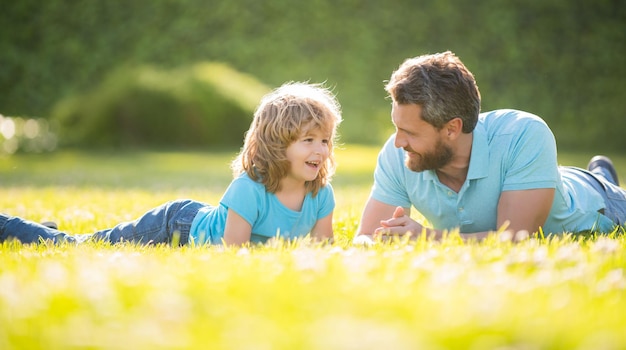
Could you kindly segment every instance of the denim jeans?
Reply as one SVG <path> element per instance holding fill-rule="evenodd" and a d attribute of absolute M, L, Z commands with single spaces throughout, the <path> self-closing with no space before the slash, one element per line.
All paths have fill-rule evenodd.
<path fill-rule="evenodd" d="M 66 241 L 69 242 L 77 242 L 77 238 L 55 229 L 49 228 L 38 223 L 30 221 L 17 217 L 13 217 L 2 214 L 0 214 L 0 243 L 10 239 L 16 239 L 23 243 L 36 243 L 43 240 L 58 243 Z"/>
<path fill-rule="evenodd" d="M 50 240 L 57 243 L 66 241 L 79 243 L 86 240 L 101 240 L 112 243 L 123 242 L 131 242 L 143 244 L 174 243 L 181 245 L 187 244 L 192 222 L 200 208 L 206 206 L 206 204 L 190 200 L 175 200 L 164 204 L 149 211 L 136 220 L 131 222 L 121 223 L 110 229 L 102 230 L 90 235 L 70 235 L 60 231 L 46 227 L 34 222 L 15 217 L 11 217 L 0 214 L 0 242 L 13 237 L 24 243 L 33 243 L 42 240 Z"/>
<path fill-rule="evenodd" d="M 590 185 L 596 189 L 602 196 L 605 202 L 605 206 L 603 214 L 612 220 L 617 225 L 626 225 L 626 190 L 615 184 L 617 179 L 613 179 L 609 171 L 601 167 L 597 167 L 591 172 L 581 169 L 577 169 L 586 174 Z"/>

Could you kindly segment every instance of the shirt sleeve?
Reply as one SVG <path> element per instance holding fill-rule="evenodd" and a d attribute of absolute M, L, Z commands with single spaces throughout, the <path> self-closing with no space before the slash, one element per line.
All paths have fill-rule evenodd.
<path fill-rule="evenodd" d="M 225 192 L 220 202 L 223 205 L 228 209 L 231 209 L 243 218 L 252 226 L 258 219 L 260 215 L 260 205 L 262 200 L 262 189 L 264 189 L 263 185 L 255 183 L 252 179 L 242 176 L 233 180 Z"/>
<path fill-rule="evenodd" d="M 319 203 L 319 209 L 317 217 L 317 221 L 321 219 L 332 213 L 335 207 L 334 191 L 331 185 L 327 184 L 325 187 L 321 188 L 317 195 Z"/>
<path fill-rule="evenodd" d="M 377 164 L 374 173 L 374 182 L 371 193 L 371 197 L 381 202 L 394 206 L 410 207 L 411 205 L 406 186 L 404 167 L 404 151 L 395 147 L 394 143 L 395 139 L 395 133 L 387 141 L 378 155 Z"/>
<path fill-rule="evenodd" d="M 512 139 L 513 140 L 505 162 L 505 173 L 503 187 L 503 191 L 534 189 L 539 188 L 556 188 L 558 177 L 558 169 L 556 143 L 553 133 L 544 121 L 537 119 L 528 120 L 526 127 L 520 129 L 520 135 Z"/>

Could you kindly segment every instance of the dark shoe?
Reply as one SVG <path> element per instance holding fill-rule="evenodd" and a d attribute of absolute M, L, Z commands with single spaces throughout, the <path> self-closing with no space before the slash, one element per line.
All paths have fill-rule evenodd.
<path fill-rule="evenodd" d="M 41 225 L 42 225 L 49 228 L 53 229 L 58 230 L 58 226 L 55 222 L 47 221 L 46 222 L 42 222 Z"/>
<path fill-rule="evenodd" d="M 589 163 L 587 167 L 588 170 L 593 172 L 593 169 L 600 167 L 606 169 L 610 174 L 613 179 L 613 183 L 619 187 L 619 181 L 616 170 L 612 162 L 607 156 L 597 155 L 592 158 Z"/>

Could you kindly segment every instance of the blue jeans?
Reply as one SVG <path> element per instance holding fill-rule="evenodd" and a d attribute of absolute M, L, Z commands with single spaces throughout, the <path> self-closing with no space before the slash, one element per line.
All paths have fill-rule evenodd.
<path fill-rule="evenodd" d="M 0 214 L 0 243 L 10 239 L 16 239 L 23 243 L 36 243 L 42 240 L 51 241 L 60 243 L 65 241 L 70 242 L 77 242 L 76 238 L 58 230 L 46 227 L 38 223 L 30 221 L 17 217 L 13 217 L 2 214 Z"/>
<path fill-rule="evenodd" d="M 206 206 L 206 204 L 190 200 L 175 200 L 164 204 L 149 211 L 133 222 L 121 223 L 110 229 L 102 230 L 90 235 L 70 235 L 18 217 L 12 217 L 0 214 L 0 242 L 13 238 L 25 243 L 34 243 L 44 240 L 50 240 L 56 243 L 64 242 L 79 243 L 86 240 L 101 240 L 112 243 L 123 242 L 130 242 L 143 244 L 176 243 L 182 245 L 187 244 L 192 222 L 200 208 Z"/>
<path fill-rule="evenodd" d="M 604 199 L 605 205 L 604 211 L 602 214 L 608 217 L 616 224 L 622 226 L 626 224 L 626 190 L 616 185 L 616 179 L 613 179 L 610 173 L 603 168 L 599 167 L 596 167 L 593 172 L 581 169 L 577 169 L 586 174 L 590 185 L 600 193 Z"/>

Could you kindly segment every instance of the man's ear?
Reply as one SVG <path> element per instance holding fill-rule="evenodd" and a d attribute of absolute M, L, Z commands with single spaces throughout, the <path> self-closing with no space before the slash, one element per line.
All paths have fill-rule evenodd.
<path fill-rule="evenodd" d="M 444 126 L 444 129 L 446 133 L 449 138 L 454 139 L 461 135 L 462 133 L 463 126 L 463 122 L 461 118 L 457 117 L 456 117 L 447 122 Z"/>

